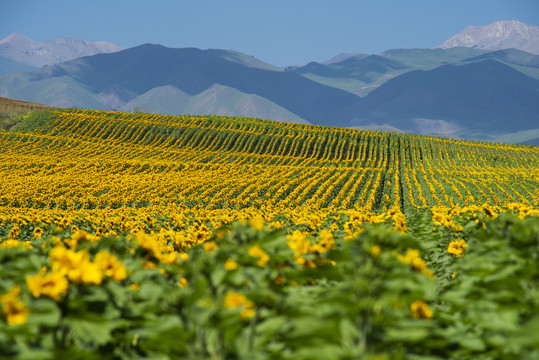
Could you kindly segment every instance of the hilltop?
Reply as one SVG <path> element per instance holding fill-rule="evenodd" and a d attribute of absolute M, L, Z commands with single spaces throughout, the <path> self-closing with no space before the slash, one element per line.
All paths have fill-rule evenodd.
<path fill-rule="evenodd" d="M 23 101 L 4 97 L 0 97 L 0 111 L 15 112 L 24 112 L 36 110 L 48 109 L 52 108 L 51 106 L 35 103 Z"/>
<path fill-rule="evenodd" d="M 64 38 L 40 42 L 36 42 L 21 34 L 13 33 L 0 41 L 0 56 L 25 65 L 39 68 L 46 65 L 52 65 L 85 56 L 89 56 L 97 54 L 110 53 L 122 50 L 122 48 L 114 44 L 107 42 L 94 42 L 73 38 Z"/>

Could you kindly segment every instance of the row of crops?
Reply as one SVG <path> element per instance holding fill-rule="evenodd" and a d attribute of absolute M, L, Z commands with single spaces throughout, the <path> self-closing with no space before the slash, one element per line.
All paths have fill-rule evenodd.
<path fill-rule="evenodd" d="M 69 109 L 33 113 L 13 131 L 0 131 L 0 303 L 4 320 L 0 320 L 0 358 L 71 358 L 354 359 L 450 359 L 539 359 L 539 349 L 533 333 L 539 330 L 538 301 L 539 275 L 536 263 L 539 253 L 539 150 L 534 147 L 461 141 L 412 135 L 282 123 L 250 118 L 211 116 L 170 116 Z"/>
<path fill-rule="evenodd" d="M 107 208 L 172 204 L 216 208 L 284 207 L 309 206 L 314 208 L 361 209 L 380 211 L 396 208 L 405 213 L 417 207 L 483 205 L 506 205 L 514 202 L 537 206 L 539 199 L 539 175 L 537 167 L 539 152 L 538 148 L 486 143 L 477 143 L 410 135 L 291 124 L 240 118 L 187 116 L 179 117 L 114 113 L 95 111 L 72 110 L 57 112 L 36 132 L 2 132 L 0 143 L 0 173 L 3 179 L 0 189 L 1 205 L 45 208 Z"/>

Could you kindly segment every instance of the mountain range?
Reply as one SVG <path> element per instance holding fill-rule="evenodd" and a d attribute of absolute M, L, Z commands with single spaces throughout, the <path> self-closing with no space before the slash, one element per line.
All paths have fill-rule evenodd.
<path fill-rule="evenodd" d="M 110 53 L 122 50 L 122 48 L 114 44 L 107 42 L 93 42 L 72 38 L 63 38 L 55 40 L 41 42 L 37 42 L 30 39 L 23 35 L 14 33 L 5 38 L 0 41 L 0 58 L 8 59 L 17 63 L 24 64 L 35 68 L 39 68 L 45 65 L 51 65 L 81 57 L 105 53 Z"/>
<path fill-rule="evenodd" d="M 154 112 L 172 114 L 187 113 L 249 116 L 322 125 L 379 129 L 504 142 L 539 144 L 539 56 L 517 49 L 490 50 L 473 47 L 442 46 L 434 49 L 392 49 L 379 54 L 343 54 L 323 63 L 312 62 L 305 65 L 281 69 L 236 51 L 188 48 L 174 49 L 152 44 L 145 44 L 134 48 L 82 57 L 27 71 L 0 75 L 0 95 L 55 106 Z M 4 64 L 0 57 L 0 70 Z"/>
<path fill-rule="evenodd" d="M 531 26 L 515 20 L 505 20 L 496 22 L 486 26 L 470 26 L 444 42 L 438 47 L 445 49 L 455 47 L 468 47 L 487 50 L 500 50 L 510 48 L 521 50 L 534 54 L 539 55 L 539 26 Z"/>

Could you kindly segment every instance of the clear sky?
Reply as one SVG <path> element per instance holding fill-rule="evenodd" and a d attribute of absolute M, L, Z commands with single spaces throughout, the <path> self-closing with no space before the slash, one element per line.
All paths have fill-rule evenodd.
<path fill-rule="evenodd" d="M 277 66 L 298 65 L 313 61 L 324 61 L 340 53 L 364 53 L 375 54 L 393 48 L 433 48 L 470 25 L 486 25 L 499 20 L 517 20 L 530 25 L 539 25 L 539 0 L 272 0 L 268 1 L 250 0 L 6 0 L 0 0 L 0 39 L 14 33 L 20 33 L 36 41 L 51 40 L 64 37 L 72 37 L 93 41 L 108 41 L 125 48 L 147 43 L 161 44 L 170 47 L 189 47 L 237 50 Z"/>

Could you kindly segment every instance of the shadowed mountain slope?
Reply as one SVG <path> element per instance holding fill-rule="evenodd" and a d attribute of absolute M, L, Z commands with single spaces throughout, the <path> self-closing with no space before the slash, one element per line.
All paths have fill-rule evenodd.
<path fill-rule="evenodd" d="M 359 98 L 350 93 L 314 82 L 298 74 L 288 72 L 274 71 L 248 66 L 224 59 L 223 53 L 216 54 L 213 50 L 205 51 L 193 48 L 172 49 L 157 45 L 147 44 L 111 54 L 103 54 L 81 58 L 42 69 L 31 78 L 31 82 L 37 83 L 52 79 L 68 78 L 74 80 L 78 86 L 94 94 L 97 101 L 119 108 L 131 100 L 155 88 L 170 85 L 191 96 L 202 93 L 217 84 L 236 89 L 242 93 L 258 95 L 272 102 L 304 119 L 314 123 L 333 125 L 331 118 L 338 109 L 354 104 Z M 9 79 L 1 79 L 0 86 L 1 92 L 3 83 L 9 83 Z M 4 88 L 14 91 L 13 87 L 4 84 Z"/>
<path fill-rule="evenodd" d="M 342 113 L 343 117 L 352 118 L 351 125 L 378 123 L 391 125 L 403 130 L 423 132 L 421 127 L 427 121 L 442 121 L 458 134 L 458 130 L 492 132 L 511 132 L 539 127 L 537 115 L 539 111 L 539 81 L 529 77 L 496 60 L 489 59 L 462 65 L 445 65 L 429 71 L 418 70 L 406 73 L 387 82 L 370 93 L 362 103 L 347 109 Z"/>

